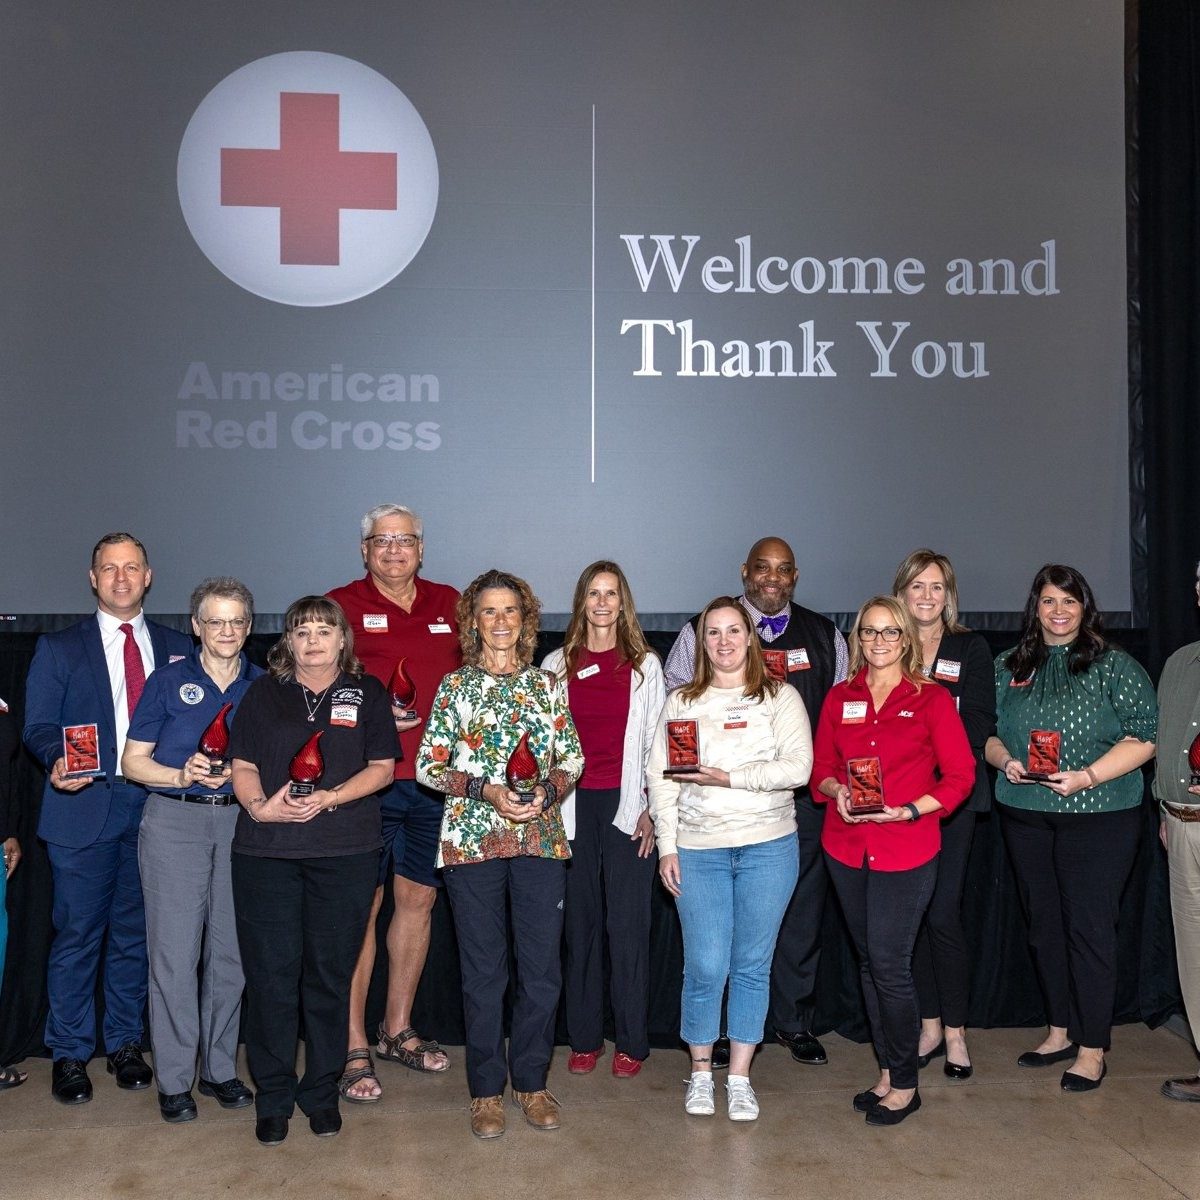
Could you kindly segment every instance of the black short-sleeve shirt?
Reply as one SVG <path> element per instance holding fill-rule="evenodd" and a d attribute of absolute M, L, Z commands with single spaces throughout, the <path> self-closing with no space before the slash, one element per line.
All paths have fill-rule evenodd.
<path fill-rule="evenodd" d="M 318 787 L 331 789 L 355 775 L 370 761 L 394 758 L 398 748 L 395 724 L 383 684 L 369 675 L 353 676 L 342 673 L 318 703 L 311 723 L 300 683 L 264 675 L 252 684 L 238 708 L 231 731 L 230 756 L 257 765 L 266 797 L 287 783 L 290 760 L 315 731 L 324 731 L 319 744 L 326 768 Z M 379 793 L 322 812 L 306 823 L 255 823 L 243 809 L 239 814 L 232 851 L 258 857 L 299 858 L 344 856 L 378 850 L 382 843 Z"/>

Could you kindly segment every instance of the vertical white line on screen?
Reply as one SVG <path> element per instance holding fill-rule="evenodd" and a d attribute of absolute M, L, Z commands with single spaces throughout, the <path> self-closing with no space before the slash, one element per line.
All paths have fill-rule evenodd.
<path fill-rule="evenodd" d="M 594 103 L 592 107 L 591 152 L 591 354 L 590 377 L 591 399 L 590 437 L 591 445 L 591 468 L 590 481 L 595 484 L 595 415 L 596 393 L 595 389 L 596 321 L 596 272 L 595 268 L 596 220 L 596 109 Z"/>

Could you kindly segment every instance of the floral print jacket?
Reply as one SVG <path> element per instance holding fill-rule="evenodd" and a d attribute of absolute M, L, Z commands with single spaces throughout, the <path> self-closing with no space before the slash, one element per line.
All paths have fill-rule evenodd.
<path fill-rule="evenodd" d="M 416 775 L 419 782 L 447 794 L 436 863 L 439 867 L 521 856 L 566 859 L 571 855 L 563 825 L 560 803 L 583 771 L 583 752 L 568 708 L 566 686 L 549 672 L 530 666 L 510 676 L 495 676 L 480 667 L 466 666 L 444 677 L 436 695 L 417 756 Z M 540 766 L 540 779 L 554 791 L 555 799 L 540 816 L 526 823 L 511 822 L 500 816 L 490 802 L 472 798 L 472 780 L 505 784 L 505 768 L 523 733 L 529 734 L 529 747 Z"/>

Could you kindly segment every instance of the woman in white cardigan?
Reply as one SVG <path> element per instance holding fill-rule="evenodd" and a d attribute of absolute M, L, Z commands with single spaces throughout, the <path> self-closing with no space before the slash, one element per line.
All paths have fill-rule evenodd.
<path fill-rule="evenodd" d="M 561 806 L 572 855 L 567 871 L 565 918 L 566 955 L 565 990 L 570 1073 L 589 1074 L 604 1051 L 603 1016 L 604 935 L 607 931 L 611 976 L 610 991 L 616 1038 L 611 1072 L 620 1079 L 635 1076 L 649 1053 L 648 1034 L 650 899 L 655 867 L 655 837 L 645 795 L 645 767 L 665 694 L 660 662 L 644 639 L 627 579 L 616 562 L 601 560 L 586 567 L 576 584 L 571 617 L 563 648 L 550 653 L 542 665 L 567 682 L 569 706 L 584 750 L 585 768 L 576 788 Z"/>

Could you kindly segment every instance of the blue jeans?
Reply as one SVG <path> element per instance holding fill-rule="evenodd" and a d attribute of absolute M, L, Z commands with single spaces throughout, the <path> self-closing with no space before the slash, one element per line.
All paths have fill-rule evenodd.
<path fill-rule="evenodd" d="M 702 850 L 678 849 L 682 891 L 676 902 L 682 926 L 684 949 L 681 1037 L 689 1045 L 710 1045 L 719 1037 L 722 997 L 729 980 L 728 1035 L 734 1041 L 754 1045 L 761 1042 L 769 998 L 770 968 L 778 931 L 798 878 L 798 847 L 795 833 L 772 841 L 745 846 Z"/>

